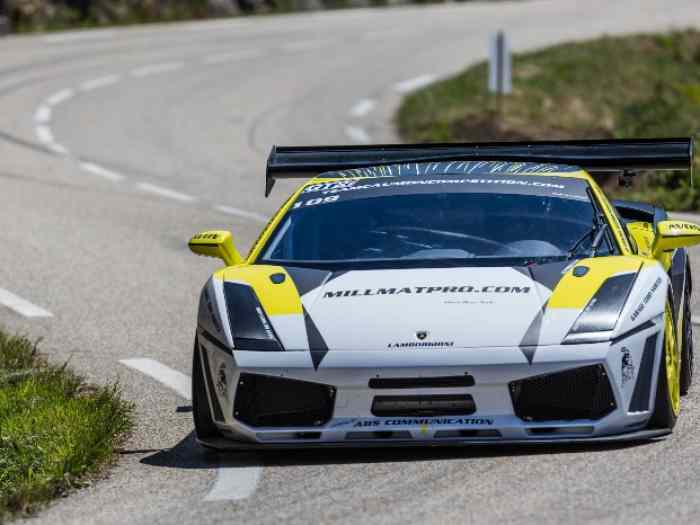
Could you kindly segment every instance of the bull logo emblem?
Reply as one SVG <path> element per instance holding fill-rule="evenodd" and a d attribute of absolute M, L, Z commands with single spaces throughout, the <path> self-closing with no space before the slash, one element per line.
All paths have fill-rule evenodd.
<path fill-rule="evenodd" d="M 416 338 L 421 341 L 425 340 L 428 336 L 428 331 L 424 330 L 420 330 L 416 332 Z"/>

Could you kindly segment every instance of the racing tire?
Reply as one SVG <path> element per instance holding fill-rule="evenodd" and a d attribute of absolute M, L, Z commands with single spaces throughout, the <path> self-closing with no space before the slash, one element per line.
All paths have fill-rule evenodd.
<path fill-rule="evenodd" d="M 682 338 L 680 384 L 680 394 L 685 396 L 688 392 L 692 383 L 694 368 L 693 330 L 691 304 L 691 288 L 687 284 L 684 295 L 684 306 L 682 328 Z"/>
<path fill-rule="evenodd" d="M 678 416 L 678 412 L 673 409 L 672 393 L 669 385 L 667 369 L 668 365 L 667 358 L 668 338 L 668 334 L 664 334 L 663 350 L 661 356 L 661 362 L 658 371 L 657 386 L 654 406 L 654 410 L 649 422 L 649 428 L 654 429 L 673 429 L 677 421 Z M 667 327 L 669 323 L 666 323 Z"/>
<path fill-rule="evenodd" d="M 202 367 L 200 352 L 198 346 L 197 339 L 195 339 L 192 364 L 192 409 L 196 438 L 203 439 L 219 437 L 220 433 L 213 420 L 207 395 L 203 368 Z"/>

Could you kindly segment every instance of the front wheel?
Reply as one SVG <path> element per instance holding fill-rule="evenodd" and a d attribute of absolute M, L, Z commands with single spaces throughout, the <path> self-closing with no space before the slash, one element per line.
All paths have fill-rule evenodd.
<path fill-rule="evenodd" d="M 196 436 L 200 439 L 210 438 L 219 436 L 220 434 L 212 418 L 209 402 L 206 390 L 204 374 L 200 352 L 196 337 L 195 340 L 192 364 L 192 399 L 193 417 Z"/>
<path fill-rule="evenodd" d="M 649 428 L 671 429 L 675 426 L 680 410 L 680 361 L 675 334 L 671 307 L 667 304 L 665 313 L 663 351 L 658 373 L 656 395 L 653 413 L 649 423 Z"/>

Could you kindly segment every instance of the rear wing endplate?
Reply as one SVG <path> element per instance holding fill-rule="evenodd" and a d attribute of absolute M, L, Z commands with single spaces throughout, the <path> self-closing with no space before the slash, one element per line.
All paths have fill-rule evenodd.
<path fill-rule="evenodd" d="M 268 158 L 266 174 L 265 197 L 269 195 L 277 179 L 310 178 L 328 172 L 404 163 L 451 161 L 472 161 L 477 160 L 563 164 L 577 166 L 591 173 L 620 173 L 626 175 L 633 175 L 642 170 L 689 170 L 692 183 L 693 138 L 669 138 L 665 139 L 628 139 L 526 142 L 376 145 L 364 146 L 328 146 L 292 147 L 274 146 Z"/>

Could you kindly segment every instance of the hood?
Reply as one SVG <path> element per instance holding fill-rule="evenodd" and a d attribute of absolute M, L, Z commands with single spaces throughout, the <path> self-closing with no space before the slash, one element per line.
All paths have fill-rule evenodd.
<path fill-rule="evenodd" d="M 528 269 L 502 268 L 449 268 L 354 271 L 332 275 L 319 286 L 303 295 L 302 302 L 307 315 L 312 321 L 329 350 L 376 350 L 380 349 L 509 346 L 520 345 L 534 319 L 539 316 L 552 290 L 533 279 Z"/>

